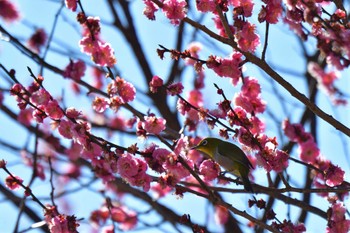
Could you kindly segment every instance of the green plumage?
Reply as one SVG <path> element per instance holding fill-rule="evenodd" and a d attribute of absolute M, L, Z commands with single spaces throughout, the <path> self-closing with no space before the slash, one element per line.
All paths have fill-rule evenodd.
<path fill-rule="evenodd" d="M 237 176 L 241 177 L 244 185 L 245 190 L 250 191 L 248 192 L 253 192 L 253 189 L 249 180 L 249 171 L 253 167 L 244 152 L 237 146 L 233 144 L 216 138 L 211 138 L 209 137 L 202 140 L 198 145 L 193 148 L 201 152 L 205 153 L 207 157 L 215 161 L 227 171 Z"/>

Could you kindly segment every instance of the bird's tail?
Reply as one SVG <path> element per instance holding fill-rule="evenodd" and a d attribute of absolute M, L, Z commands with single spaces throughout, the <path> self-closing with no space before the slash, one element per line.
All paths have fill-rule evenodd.
<path fill-rule="evenodd" d="M 243 167 L 244 166 L 240 167 L 239 171 L 242 181 L 243 181 L 244 189 L 249 192 L 254 193 L 254 191 L 252 187 L 251 183 L 249 179 L 249 168 Z"/>
<path fill-rule="evenodd" d="M 254 191 L 252 187 L 251 183 L 248 177 L 248 175 L 245 175 L 241 177 L 243 182 L 244 188 L 246 191 L 253 193 Z"/>

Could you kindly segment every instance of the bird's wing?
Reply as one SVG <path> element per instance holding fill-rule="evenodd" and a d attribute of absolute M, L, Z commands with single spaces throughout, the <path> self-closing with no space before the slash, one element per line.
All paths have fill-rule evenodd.
<path fill-rule="evenodd" d="M 241 164 L 249 169 L 249 168 L 253 168 L 252 164 L 251 163 L 243 151 L 237 146 L 233 144 L 226 142 L 225 143 L 224 141 L 220 143 L 218 147 L 218 153 L 224 156 L 230 157 L 233 161 Z M 235 153 L 232 149 L 232 146 L 237 147 L 238 151 L 237 149 Z M 230 150 L 229 154 L 225 153 Z"/>

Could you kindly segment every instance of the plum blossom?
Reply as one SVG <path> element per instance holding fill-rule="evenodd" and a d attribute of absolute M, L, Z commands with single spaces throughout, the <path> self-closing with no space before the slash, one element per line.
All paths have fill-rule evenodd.
<path fill-rule="evenodd" d="M 150 20 L 155 20 L 156 16 L 155 18 L 155 12 L 157 12 L 159 8 L 158 7 L 153 1 L 149 0 L 143 0 L 143 1 L 145 5 L 145 9 L 144 7 L 143 14 Z"/>
<path fill-rule="evenodd" d="M 326 184 L 331 187 L 337 186 L 342 184 L 344 180 L 345 176 L 345 172 L 339 167 L 332 164 L 330 164 L 328 168 L 325 172 L 325 176 Z"/>
<path fill-rule="evenodd" d="M 95 111 L 99 113 L 101 113 L 105 111 L 109 105 L 109 100 L 105 98 L 101 97 L 95 97 L 94 102 L 93 100 L 92 106 Z"/>
<path fill-rule="evenodd" d="M 79 225 L 77 222 L 76 218 L 74 215 L 70 216 L 62 214 L 59 214 L 55 206 L 47 206 L 44 213 L 45 217 L 45 220 L 51 233 L 78 233 L 77 228 Z"/>
<path fill-rule="evenodd" d="M 181 94 L 184 88 L 182 84 L 180 83 L 174 83 L 170 85 L 167 88 L 167 94 L 172 95 L 170 96 L 174 96 L 178 94 Z"/>
<path fill-rule="evenodd" d="M 215 209 L 214 212 L 215 210 L 214 218 L 216 223 L 220 225 L 223 225 L 228 221 L 229 217 L 229 212 L 227 208 L 226 207 L 217 205 L 216 207 L 215 205 Z"/>
<path fill-rule="evenodd" d="M 73 79 L 74 80 L 79 80 L 83 77 L 85 73 L 86 67 L 85 63 L 83 61 L 79 60 L 75 62 L 71 60 L 70 62 L 65 69 L 63 75 L 64 77 Z"/>
<path fill-rule="evenodd" d="M 45 105 L 44 106 L 45 112 L 50 118 L 54 120 L 58 120 L 62 118 L 64 116 L 64 112 L 63 111 L 60 107 L 57 101 L 58 100 L 51 100 Z"/>
<path fill-rule="evenodd" d="M 155 93 L 159 90 L 157 89 L 163 86 L 163 80 L 159 77 L 155 75 L 154 77 L 153 75 L 153 77 L 149 84 L 150 88 L 150 91 L 153 93 Z"/>
<path fill-rule="evenodd" d="M 318 147 L 314 140 L 308 140 L 308 141 L 300 143 L 299 146 L 299 156 L 303 162 L 314 163 L 320 154 L 319 148 Z"/>
<path fill-rule="evenodd" d="M 6 187 L 10 188 L 9 189 L 14 191 L 19 189 L 21 186 L 19 185 L 23 182 L 23 178 L 22 180 L 19 176 L 14 175 L 10 175 L 6 177 L 5 182 Z"/>
<path fill-rule="evenodd" d="M 146 133 L 154 134 L 156 135 L 163 131 L 166 127 L 166 120 L 160 117 L 158 118 L 155 116 L 146 116 L 145 115 L 144 120 L 142 123 L 143 128 L 148 132 Z"/>
<path fill-rule="evenodd" d="M 13 2 L 14 1 L 6 0 L 1 0 L 0 3 L 0 18 L 4 19 L 7 22 L 11 23 L 20 19 L 20 14 L 18 8 Z"/>
<path fill-rule="evenodd" d="M 346 209 L 343 203 L 339 202 L 332 205 L 332 206 L 327 213 L 330 213 L 331 216 L 328 220 L 328 222 L 326 230 L 327 233 L 345 233 L 349 232 L 350 228 L 350 220 L 346 219 L 345 215 L 346 211 Z"/>
<path fill-rule="evenodd" d="M 214 0 L 197 0 L 196 3 L 197 10 L 204 13 L 209 12 L 214 12 L 216 8 L 216 4 Z"/>
<path fill-rule="evenodd" d="M 265 110 L 266 106 L 266 102 L 262 99 L 260 91 L 261 91 L 260 86 L 256 78 L 250 77 L 246 77 L 245 79 L 244 77 L 244 82 L 241 89 L 241 92 L 235 94 L 233 101 L 237 106 L 241 106 L 247 113 L 263 113 Z"/>
<path fill-rule="evenodd" d="M 242 54 L 238 52 L 234 52 L 230 57 L 226 58 L 221 58 L 213 56 L 209 57 L 206 64 L 208 68 L 213 70 L 218 76 L 231 78 L 232 83 L 235 87 L 236 86 L 241 76 L 241 70 Z"/>
<path fill-rule="evenodd" d="M 254 52 L 256 49 L 259 44 L 260 46 L 260 40 L 259 36 L 256 32 L 256 27 L 255 25 L 248 22 L 245 22 L 243 26 L 235 35 L 237 42 L 239 47 L 244 51 Z"/>
<path fill-rule="evenodd" d="M 29 38 L 28 43 L 29 48 L 30 48 L 34 51 L 39 53 L 42 46 L 44 46 L 47 40 L 47 35 L 44 29 L 37 29 L 31 37 Z"/>
<path fill-rule="evenodd" d="M 134 100 L 135 99 L 136 91 L 135 87 L 129 82 L 125 81 L 125 80 L 118 76 L 113 80 L 113 82 L 108 85 L 107 90 L 108 94 L 111 96 L 113 96 L 118 95 L 124 103 L 130 102 Z"/>
<path fill-rule="evenodd" d="M 162 10 L 166 16 L 171 22 L 172 24 L 177 25 L 179 24 L 182 19 L 186 17 L 187 10 L 186 8 L 187 4 L 185 0 L 165 0 L 164 2 L 163 0 L 163 5 Z"/>
<path fill-rule="evenodd" d="M 117 168 L 119 173 L 123 179 L 132 185 L 140 187 L 142 187 L 144 191 L 148 192 L 150 188 L 150 184 L 152 180 L 150 176 L 146 173 L 147 168 L 147 164 L 142 160 L 137 158 L 134 158 L 131 154 L 127 153 L 125 154 L 124 154 L 118 159 L 117 164 Z"/>
<path fill-rule="evenodd" d="M 77 7 L 77 0 L 65 0 L 65 4 L 67 8 L 74 12 L 76 11 Z"/>
<path fill-rule="evenodd" d="M 212 181 L 218 177 L 220 173 L 221 170 L 219 165 L 215 162 L 211 160 L 205 160 L 200 164 L 199 171 L 202 176 L 203 174 L 204 180 L 205 181 Z"/>

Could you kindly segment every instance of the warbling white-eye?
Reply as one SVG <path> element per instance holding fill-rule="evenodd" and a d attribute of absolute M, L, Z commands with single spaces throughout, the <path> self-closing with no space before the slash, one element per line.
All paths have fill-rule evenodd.
<path fill-rule="evenodd" d="M 201 152 L 203 152 L 206 156 L 206 157 L 215 161 L 227 171 L 241 178 L 243 182 L 244 188 L 246 191 L 253 192 L 253 189 L 250 182 L 248 177 L 250 169 L 254 167 L 251 164 L 244 152 L 237 146 L 229 142 L 224 141 L 216 138 L 208 137 L 200 141 L 198 145 L 191 148 Z"/>

